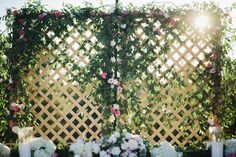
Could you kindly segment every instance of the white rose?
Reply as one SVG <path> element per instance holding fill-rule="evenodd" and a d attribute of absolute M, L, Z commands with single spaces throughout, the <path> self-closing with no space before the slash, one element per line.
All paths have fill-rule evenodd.
<path fill-rule="evenodd" d="M 108 140 L 109 143 L 114 143 L 118 140 L 117 139 L 115 136 L 110 136 L 110 138 Z"/>
<path fill-rule="evenodd" d="M 111 157 L 108 153 L 104 151 L 100 151 L 100 155 L 99 153 L 100 157 Z"/>
<path fill-rule="evenodd" d="M 110 122 L 114 122 L 115 120 L 115 116 L 113 115 L 112 114 L 109 118 Z"/>
<path fill-rule="evenodd" d="M 115 40 L 113 39 L 110 44 L 113 48 L 116 44 Z"/>
<path fill-rule="evenodd" d="M 115 57 L 111 57 L 111 62 L 114 63 L 116 62 L 116 58 Z"/>
<path fill-rule="evenodd" d="M 122 24 L 121 27 L 121 28 L 125 29 L 127 25 L 126 24 Z"/>
<path fill-rule="evenodd" d="M 131 150 L 135 150 L 138 149 L 138 145 L 137 141 L 136 141 L 132 139 L 131 139 L 128 141 L 129 147 Z"/>
<path fill-rule="evenodd" d="M 113 147 L 111 150 L 111 154 L 114 155 L 119 155 L 121 151 L 119 147 Z"/>

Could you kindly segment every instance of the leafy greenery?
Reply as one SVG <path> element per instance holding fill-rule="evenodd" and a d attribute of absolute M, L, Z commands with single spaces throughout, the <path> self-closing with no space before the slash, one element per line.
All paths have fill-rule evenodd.
<path fill-rule="evenodd" d="M 78 54 L 87 56 L 89 60 L 88 66 L 84 67 L 80 66 L 63 51 L 53 54 L 58 57 L 50 63 L 58 62 L 62 64 L 66 67 L 71 67 L 72 72 L 70 75 L 74 80 L 82 84 L 82 92 L 89 87 L 94 87 L 89 98 L 94 99 L 94 105 L 98 104 L 102 104 L 103 121 L 103 133 L 108 134 L 115 130 L 120 130 L 125 128 L 129 131 L 139 133 L 142 131 L 148 132 L 153 120 L 147 113 L 151 112 L 154 107 L 168 98 L 166 103 L 159 105 L 156 114 L 160 113 L 164 109 L 170 106 L 174 109 L 178 109 L 183 104 L 194 109 L 191 117 L 186 117 L 186 120 L 180 125 L 180 129 L 184 130 L 186 125 L 192 124 L 193 129 L 199 121 L 202 128 L 199 134 L 204 134 L 208 126 L 207 119 L 212 115 L 222 120 L 225 128 L 233 123 L 232 116 L 222 117 L 220 106 L 221 101 L 226 102 L 222 107 L 227 108 L 227 105 L 233 105 L 235 99 L 231 99 L 235 92 L 234 88 L 226 89 L 232 92 L 226 94 L 220 90 L 221 84 L 226 84 L 228 80 L 233 82 L 235 76 L 226 74 L 221 82 L 222 76 L 220 75 L 223 67 L 226 66 L 225 72 L 235 69 L 231 64 L 224 64 L 229 44 L 221 41 L 227 41 L 226 31 L 228 28 L 227 24 L 229 20 L 227 15 L 213 3 L 194 4 L 193 6 L 186 6 L 179 8 L 163 8 L 153 5 L 148 5 L 141 8 L 130 7 L 128 8 L 119 8 L 116 13 L 104 11 L 104 8 L 94 8 L 87 6 L 86 8 L 76 7 L 69 5 L 60 11 L 56 10 L 48 10 L 37 1 L 28 4 L 19 10 L 8 10 L 5 18 L 7 22 L 9 34 L 5 39 L 1 38 L 4 42 L 0 44 L 1 66 L 0 71 L 3 75 L 4 81 L 0 84 L 2 97 L 0 103 L 2 109 L 10 109 L 13 102 L 24 102 L 26 107 L 22 114 L 18 114 L 19 119 L 15 117 L 12 111 L 9 118 L 6 113 L 2 113 L 1 134 L 4 135 L 8 129 L 9 119 L 20 122 L 20 125 L 26 125 L 32 121 L 32 116 L 29 112 L 30 105 L 27 101 L 27 94 L 25 90 L 26 84 L 22 78 L 27 74 L 30 68 L 34 67 L 38 58 L 40 53 L 48 54 L 60 46 L 67 47 L 65 40 L 71 34 L 67 31 L 70 26 L 74 26 L 78 27 L 78 33 L 81 34 L 88 30 L 88 25 L 90 26 L 89 31 L 96 37 L 96 41 L 88 40 L 82 37 L 78 40 L 79 46 Z M 192 92 L 187 91 L 183 93 L 173 92 L 171 94 L 171 89 L 179 89 L 183 90 L 192 85 L 183 81 L 185 76 L 173 66 L 163 71 L 161 66 L 156 59 L 159 58 L 159 62 L 166 63 L 168 58 L 168 53 L 171 48 L 171 43 L 176 43 L 181 44 L 186 41 L 180 38 L 182 33 L 183 35 L 187 29 L 192 29 L 196 32 L 188 19 L 204 13 L 209 14 L 212 18 L 212 25 L 217 27 L 210 27 L 206 33 L 206 39 L 211 43 L 212 51 L 205 55 L 205 59 L 209 61 L 212 67 L 208 70 L 205 62 L 200 61 L 194 72 L 188 74 L 190 79 L 195 85 Z M 141 106 L 141 96 L 143 90 L 147 93 L 147 100 L 150 105 L 146 106 Z M 166 113 L 166 116 L 162 120 L 171 127 L 170 113 Z M 120 116 L 117 111 L 113 114 L 111 111 L 115 105 L 119 106 Z M 160 80 L 156 75 L 161 72 L 164 80 Z M 59 37 L 63 40 L 58 43 L 52 39 Z M 115 121 L 110 123 L 111 116 L 115 117 Z M 87 49 L 87 44 L 92 45 L 92 49 Z M 138 32 L 138 28 L 142 28 L 141 36 Z M 195 41 L 199 40 L 200 36 L 196 35 Z M 7 88 L 11 79 L 10 90 Z M 234 114 L 234 113 L 227 109 L 228 113 Z M 151 64 L 153 69 L 149 70 Z M 187 132 L 185 136 L 190 136 Z M 109 82 L 112 78 L 113 83 Z M 215 54 L 216 58 L 212 59 Z"/>

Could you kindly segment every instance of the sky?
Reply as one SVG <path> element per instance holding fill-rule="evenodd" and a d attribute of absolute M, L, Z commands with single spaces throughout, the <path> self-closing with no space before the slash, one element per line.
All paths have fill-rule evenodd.
<path fill-rule="evenodd" d="M 46 8 L 53 9 L 58 9 L 62 8 L 64 4 L 72 4 L 76 6 L 80 5 L 80 6 L 85 4 L 85 2 L 89 2 L 96 6 L 112 4 L 116 3 L 115 2 L 115 0 L 42 0 L 40 1 L 48 7 Z M 153 2 L 158 4 L 159 3 L 164 4 L 162 3 L 167 3 L 173 5 L 177 5 L 188 4 L 193 2 L 197 2 L 210 1 L 208 0 L 120 0 L 118 1 L 124 5 L 132 4 L 136 6 L 141 6 L 141 5 Z M 21 8 L 24 4 L 26 2 L 30 0 L 0 0 L 0 17 L 1 17 L 6 14 L 6 8 L 10 8 L 14 7 L 17 8 Z M 235 0 L 212 0 L 216 3 L 222 8 L 226 8 L 230 6 L 232 3 L 236 2 Z M 236 29 L 236 8 L 234 11 L 230 13 L 233 20 L 233 24 L 235 29 Z M 233 46 L 233 50 L 229 55 L 234 58 L 236 58 L 236 43 L 234 43 Z M 0 33 L 4 31 L 6 27 L 3 21 L 0 21 Z"/>

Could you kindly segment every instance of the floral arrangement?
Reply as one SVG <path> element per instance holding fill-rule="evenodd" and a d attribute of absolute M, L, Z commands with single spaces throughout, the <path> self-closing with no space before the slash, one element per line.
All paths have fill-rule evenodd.
<path fill-rule="evenodd" d="M 146 155 L 146 145 L 145 145 L 143 140 L 139 135 L 135 135 L 130 133 L 124 133 L 120 134 L 119 132 L 115 132 L 110 136 L 106 136 L 101 139 L 100 153 L 100 157 L 120 157 L 118 156 L 125 157 L 145 157 Z"/>
<path fill-rule="evenodd" d="M 48 141 L 40 137 L 41 138 L 35 138 L 31 141 L 30 146 L 32 152 L 33 152 L 32 156 L 37 157 L 50 157 L 54 154 L 56 147 L 51 141 Z"/>
<path fill-rule="evenodd" d="M 9 157 L 10 155 L 10 148 L 5 145 L 1 143 L 0 144 L 0 157 Z"/>
<path fill-rule="evenodd" d="M 175 149 L 171 144 L 166 141 L 162 142 L 161 141 L 160 147 L 156 148 L 153 148 L 151 152 L 151 156 L 154 157 L 177 157 L 177 153 Z"/>
<path fill-rule="evenodd" d="M 99 154 L 100 149 L 99 144 L 93 141 L 91 143 L 90 141 L 88 142 L 83 141 L 82 139 L 78 139 L 77 142 L 71 145 L 70 146 L 70 147 L 69 151 L 73 152 L 75 156 L 76 157 L 92 157 L 94 153 L 95 154 Z"/>
<path fill-rule="evenodd" d="M 236 139 L 233 139 L 225 141 L 224 145 L 225 143 L 225 155 L 228 155 L 236 153 Z"/>

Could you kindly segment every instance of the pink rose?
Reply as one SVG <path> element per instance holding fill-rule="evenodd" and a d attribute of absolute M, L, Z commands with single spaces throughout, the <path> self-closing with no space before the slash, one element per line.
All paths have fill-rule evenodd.
<path fill-rule="evenodd" d="M 105 73 L 104 71 L 101 75 L 102 78 L 105 79 L 106 79 L 107 75 L 106 71 Z"/>
<path fill-rule="evenodd" d="M 10 120 L 9 125 L 10 129 L 11 128 L 15 126 L 15 122 L 12 120 Z"/>
<path fill-rule="evenodd" d="M 120 112 L 117 108 L 113 107 L 111 109 L 111 113 L 116 116 L 120 116 L 121 113 Z"/>
<path fill-rule="evenodd" d="M 28 38 L 27 37 L 23 37 L 24 42 L 27 43 L 28 42 Z"/>
<path fill-rule="evenodd" d="M 12 13 L 12 14 L 15 18 L 18 14 L 18 11 L 17 10 L 13 10 Z"/>
<path fill-rule="evenodd" d="M 170 25 L 171 27 L 175 27 L 177 23 L 175 19 L 171 19 L 170 21 Z"/>
<path fill-rule="evenodd" d="M 24 36 L 25 35 L 25 31 L 23 30 L 19 30 L 19 34 L 20 36 Z"/>
<path fill-rule="evenodd" d="M 214 52 L 210 57 L 210 58 L 212 61 L 216 61 L 218 57 L 216 53 Z"/>
<path fill-rule="evenodd" d="M 210 63 L 208 63 L 205 68 L 207 70 L 213 69 L 212 68 L 212 64 Z"/>
<path fill-rule="evenodd" d="M 161 29 L 159 27 L 155 29 L 154 33 L 159 34 L 161 34 Z"/>
<path fill-rule="evenodd" d="M 53 14 L 55 15 L 53 16 L 59 17 L 63 14 L 59 11 L 55 11 Z"/>
<path fill-rule="evenodd" d="M 129 14 L 129 12 L 127 10 L 123 12 L 124 17 L 125 16 L 128 16 Z"/>
<path fill-rule="evenodd" d="M 117 20 L 121 20 L 120 21 L 124 18 L 121 16 L 116 17 L 119 19 Z"/>
<path fill-rule="evenodd" d="M 18 19 L 18 23 L 23 25 L 25 23 L 25 19 L 21 18 L 22 19 Z"/>
<path fill-rule="evenodd" d="M 117 87 L 117 92 L 120 93 L 122 92 L 123 88 L 120 86 Z"/>
<path fill-rule="evenodd" d="M 12 105 L 12 110 L 15 112 L 19 112 L 20 108 L 18 105 L 14 105 L 13 107 Z"/>
<path fill-rule="evenodd" d="M 39 20 L 44 20 L 45 16 L 45 14 L 39 14 L 38 17 Z"/>

